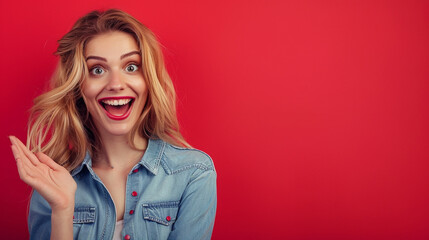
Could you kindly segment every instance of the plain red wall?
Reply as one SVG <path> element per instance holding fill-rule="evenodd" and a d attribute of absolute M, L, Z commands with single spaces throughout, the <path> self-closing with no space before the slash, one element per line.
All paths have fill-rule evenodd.
<path fill-rule="evenodd" d="M 0 27 L 1 85 L 1 120 L 0 147 L 2 155 L 0 213 L 1 235 L 20 239 L 27 238 L 26 211 L 30 189 L 20 181 L 6 135 L 13 134 L 25 139 L 28 112 L 33 98 L 44 90 L 57 61 L 53 55 L 59 38 L 69 30 L 78 17 L 93 9 L 120 8 L 129 12 L 152 29 L 165 47 L 166 60 L 178 92 L 180 117 L 183 132 L 191 144 L 209 153 L 214 159 L 218 173 L 218 209 L 213 239 L 429 239 L 429 106 L 429 1 L 266 1 L 244 0 L 214 1 L 133 1 L 93 0 L 61 1 L 54 0 L 30 1 L 1 1 Z"/>

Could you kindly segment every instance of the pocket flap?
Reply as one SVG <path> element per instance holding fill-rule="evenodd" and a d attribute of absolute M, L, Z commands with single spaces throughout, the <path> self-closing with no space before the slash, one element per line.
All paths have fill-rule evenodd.
<path fill-rule="evenodd" d="M 147 203 L 143 203 L 143 215 L 144 219 L 156 222 L 166 226 L 168 226 L 173 223 L 176 220 L 179 204 L 180 201 L 171 201 L 167 202 Z"/>
<path fill-rule="evenodd" d="M 73 223 L 91 223 L 95 222 L 95 207 L 77 207 L 79 208 L 75 208 L 73 218 Z"/>

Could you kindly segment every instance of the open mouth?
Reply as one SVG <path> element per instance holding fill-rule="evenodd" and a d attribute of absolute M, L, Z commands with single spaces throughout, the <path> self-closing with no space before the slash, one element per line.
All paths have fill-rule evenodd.
<path fill-rule="evenodd" d="M 108 98 L 103 98 L 98 100 L 99 104 L 103 107 L 108 117 L 114 120 L 122 120 L 126 118 L 127 118 L 130 113 L 134 99 L 133 97 L 110 97 Z"/>

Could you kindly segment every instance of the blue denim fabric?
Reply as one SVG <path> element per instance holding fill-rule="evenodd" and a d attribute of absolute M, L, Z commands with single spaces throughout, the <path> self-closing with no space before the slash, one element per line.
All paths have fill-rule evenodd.
<path fill-rule="evenodd" d="M 176 147 L 158 139 L 150 139 L 145 154 L 139 163 L 132 169 L 128 175 L 126 186 L 126 198 L 123 230 L 121 234 L 123 239 L 127 234 L 133 239 L 157 239 L 210 239 L 213 230 L 216 208 L 216 174 L 212 160 L 208 155 L 198 150 Z M 88 153 L 82 164 L 71 173 L 77 183 L 73 224 L 74 239 L 112 239 L 116 220 L 116 213 L 113 201 L 107 189 L 93 170 L 90 157 Z M 40 194 L 34 191 L 31 200 L 28 220 L 30 235 L 30 239 L 49 239 L 51 230 L 51 210 L 49 204 L 42 198 Z M 137 196 L 133 196 L 132 191 L 137 192 Z M 130 214 L 130 210 L 135 211 Z"/>

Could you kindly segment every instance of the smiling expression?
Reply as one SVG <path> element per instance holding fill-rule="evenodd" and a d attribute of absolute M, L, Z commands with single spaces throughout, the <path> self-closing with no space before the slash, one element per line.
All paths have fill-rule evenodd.
<path fill-rule="evenodd" d="M 148 93 L 147 86 L 143 76 L 141 65 L 142 58 L 136 41 L 131 35 L 117 31 L 97 35 L 88 42 L 85 49 L 85 55 L 89 73 L 83 82 L 82 89 L 82 93 L 84 101 L 98 131 L 102 137 L 124 135 L 128 134 L 137 122 L 142 112 L 146 102 Z"/>

